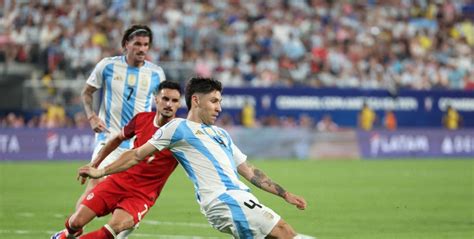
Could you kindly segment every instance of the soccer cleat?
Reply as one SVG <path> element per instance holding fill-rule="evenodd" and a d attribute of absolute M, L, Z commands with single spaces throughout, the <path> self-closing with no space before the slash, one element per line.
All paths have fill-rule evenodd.
<path fill-rule="evenodd" d="M 60 231 L 54 234 L 50 239 L 75 239 L 77 238 L 73 235 L 68 235 L 67 231 L 65 230 L 61 230 L 63 231 Z"/>
<path fill-rule="evenodd" d="M 63 230 L 61 231 L 56 233 L 52 236 L 51 237 L 50 239 L 67 239 L 67 238 L 65 230 Z"/>

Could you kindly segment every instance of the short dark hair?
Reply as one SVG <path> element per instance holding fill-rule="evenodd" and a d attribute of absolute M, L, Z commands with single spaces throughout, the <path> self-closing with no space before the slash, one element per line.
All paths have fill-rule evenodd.
<path fill-rule="evenodd" d="M 169 80 L 164 80 L 166 81 L 161 82 L 157 88 L 156 89 L 155 88 L 154 95 L 158 95 L 159 92 L 163 89 L 170 89 L 177 90 L 180 94 L 181 95 L 182 93 L 180 84 L 178 82 Z"/>
<path fill-rule="evenodd" d="M 149 39 L 149 44 L 151 45 L 153 41 L 153 34 L 151 30 L 148 26 L 144 25 L 133 25 L 125 31 L 122 39 L 121 44 L 124 49 L 125 46 L 127 41 L 129 41 L 134 38 L 132 37 L 139 36 L 148 36 L 150 40 Z"/>
<path fill-rule="evenodd" d="M 191 108 L 191 98 L 193 94 L 197 93 L 201 93 L 206 94 L 211 92 L 215 90 L 222 92 L 222 86 L 221 82 L 212 78 L 196 77 L 192 77 L 187 83 L 185 89 L 185 96 L 186 104 L 189 111 Z"/>

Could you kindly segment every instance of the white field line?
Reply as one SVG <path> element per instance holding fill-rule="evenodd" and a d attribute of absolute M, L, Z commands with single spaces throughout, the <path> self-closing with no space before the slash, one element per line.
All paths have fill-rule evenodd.
<path fill-rule="evenodd" d="M 177 222 L 163 221 L 149 220 L 145 219 L 139 223 L 144 224 L 153 225 L 172 226 L 192 227 L 201 228 L 211 228 L 210 224 L 199 223 Z M 54 214 L 53 217 L 58 218 L 65 218 L 68 216 L 61 214 Z M 104 217 L 99 217 L 101 218 L 96 218 L 93 220 L 97 221 L 101 221 L 108 220 L 108 218 Z"/>
<path fill-rule="evenodd" d="M 157 221 L 153 220 L 144 220 L 139 223 L 144 224 L 154 225 L 173 226 L 192 227 L 203 228 L 210 228 L 212 227 L 208 224 L 196 223 L 176 222 Z"/>
<path fill-rule="evenodd" d="M 139 222 L 142 226 L 143 225 L 145 224 L 150 225 L 170 226 L 171 227 L 184 227 L 203 228 L 212 228 L 210 224 L 197 223 L 179 222 L 161 221 L 151 220 L 147 220 L 145 219 Z M 99 217 L 101 218 L 96 218 L 93 220 L 98 221 L 105 221 L 110 219 L 103 217 Z"/>
<path fill-rule="evenodd" d="M 16 214 L 21 217 L 34 217 L 35 215 L 35 214 L 28 212 L 23 212 Z"/>

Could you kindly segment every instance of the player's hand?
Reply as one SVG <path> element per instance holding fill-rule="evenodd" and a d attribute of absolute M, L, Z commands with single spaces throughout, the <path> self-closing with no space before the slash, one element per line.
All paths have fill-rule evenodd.
<path fill-rule="evenodd" d="M 307 207 L 307 204 L 304 198 L 300 196 L 295 195 L 289 192 L 286 192 L 284 196 L 284 199 L 289 203 L 295 205 L 298 209 L 303 210 Z"/>
<path fill-rule="evenodd" d="M 104 176 L 105 171 L 102 167 L 102 169 L 97 169 L 88 165 L 86 165 L 80 168 L 79 169 L 78 173 L 80 177 L 87 177 L 96 179 L 101 177 Z"/>
<path fill-rule="evenodd" d="M 90 125 L 94 132 L 99 133 L 104 131 L 108 132 L 108 131 L 105 124 L 98 116 L 94 114 L 88 118 Z"/>
<path fill-rule="evenodd" d="M 78 174 L 76 180 L 80 181 L 81 186 L 82 185 L 85 184 L 86 180 L 87 182 L 87 177 L 81 176 L 78 171 Z M 83 166 L 84 167 L 89 166 L 94 168 L 98 168 L 94 166 L 92 162 L 89 163 Z"/>

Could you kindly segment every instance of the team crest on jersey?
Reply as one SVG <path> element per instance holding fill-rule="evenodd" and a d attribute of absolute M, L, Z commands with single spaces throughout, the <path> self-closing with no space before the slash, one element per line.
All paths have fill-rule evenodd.
<path fill-rule="evenodd" d="M 94 197 L 94 193 L 91 193 L 87 195 L 86 200 L 90 200 Z"/>
<path fill-rule="evenodd" d="M 127 79 L 128 79 L 127 81 L 128 85 L 134 86 L 136 83 L 136 76 L 132 74 L 130 74 Z"/>
<path fill-rule="evenodd" d="M 140 85 L 143 87 L 147 87 L 148 85 L 148 79 L 144 78 L 142 79 L 140 79 Z"/>

